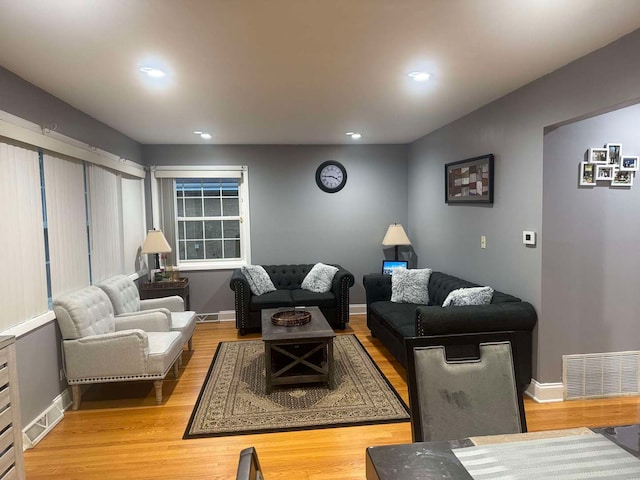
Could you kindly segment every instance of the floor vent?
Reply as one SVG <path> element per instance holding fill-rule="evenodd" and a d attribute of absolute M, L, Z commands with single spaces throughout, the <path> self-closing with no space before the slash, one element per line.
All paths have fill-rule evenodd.
<path fill-rule="evenodd" d="M 572 399 L 606 397 L 639 394 L 640 376 L 640 352 L 636 351 L 626 352 L 570 355 L 563 355 L 563 373 L 564 399 Z"/>
<path fill-rule="evenodd" d="M 23 450 L 32 448 L 63 419 L 65 409 L 69 407 L 71 403 L 71 397 L 68 389 L 59 395 L 45 411 L 37 418 L 28 425 L 22 430 L 23 436 Z"/>
<path fill-rule="evenodd" d="M 218 315 L 218 313 L 196 313 L 196 321 L 199 322 L 203 323 L 208 322 L 218 322 L 220 321 Z"/>

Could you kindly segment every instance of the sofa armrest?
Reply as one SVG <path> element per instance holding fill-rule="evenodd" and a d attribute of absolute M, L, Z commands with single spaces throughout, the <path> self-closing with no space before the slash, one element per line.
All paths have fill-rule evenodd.
<path fill-rule="evenodd" d="M 353 274 L 339 265 L 333 265 L 339 269 L 334 276 L 331 291 L 334 293 L 336 301 L 336 315 L 337 325 L 339 329 L 344 329 L 349 321 L 349 289 L 354 285 L 355 281 Z"/>
<path fill-rule="evenodd" d="M 521 330 L 532 331 L 536 324 L 537 318 L 535 310 L 532 305 L 526 302 L 508 302 L 504 303 L 473 306 L 454 306 L 450 307 L 428 306 L 421 306 L 416 309 L 416 331 L 418 336 L 469 333 L 500 331 Z"/>
<path fill-rule="evenodd" d="M 174 312 L 180 312 L 185 311 L 184 299 L 179 296 L 175 295 L 165 297 L 142 300 L 140 300 L 140 310 L 146 310 L 164 308 Z"/>
<path fill-rule="evenodd" d="M 246 278 L 242 273 L 241 269 L 235 269 L 232 274 L 230 281 L 230 288 L 234 291 L 236 319 L 236 328 L 240 330 L 243 335 L 249 323 L 249 306 L 251 295 L 252 295 L 249 284 Z"/>
<path fill-rule="evenodd" d="M 368 274 L 363 276 L 363 284 L 366 294 L 366 301 L 367 305 L 379 301 L 390 301 L 392 290 L 391 275 L 381 274 Z"/>
<path fill-rule="evenodd" d="M 166 332 L 170 331 L 171 325 L 171 313 L 166 309 L 159 309 L 154 311 L 144 311 L 119 315 L 115 317 L 115 327 L 116 331 L 124 331 L 134 329 L 138 329 L 150 332 Z"/>
<path fill-rule="evenodd" d="M 343 268 L 338 265 L 334 265 L 339 269 L 334 276 L 332 284 L 332 289 L 333 293 L 337 295 L 344 287 L 349 288 L 353 286 L 355 282 L 354 277 L 352 273 Z"/>
<path fill-rule="evenodd" d="M 64 340 L 65 367 L 67 379 L 72 380 L 141 374 L 146 372 L 146 367 L 149 345 L 146 333 L 138 329 L 134 329 L 104 334 L 88 336 L 72 340 Z"/>

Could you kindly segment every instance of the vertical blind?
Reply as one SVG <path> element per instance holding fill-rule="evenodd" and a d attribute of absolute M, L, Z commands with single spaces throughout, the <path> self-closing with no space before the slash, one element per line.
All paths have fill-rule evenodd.
<path fill-rule="evenodd" d="M 3 272 L 0 276 L 0 331 L 46 312 L 48 308 L 43 225 L 43 214 L 38 151 L 4 143 L 0 143 L 0 232 L 0 255 Z"/>
<path fill-rule="evenodd" d="M 70 292 L 76 289 L 89 285 L 89 267 L 87 226 L 85 202 L 84 173 L 83 162 L 55 157 L 49 154 L 44 154 L 44 172 L 46 199 L 46 205 L 52 294 L 53 298 Z"/>
<path fill-rule="evenodd" d="M 89 164 L 88 169 L 88 180 L 90 227 L 92 283 L 97 284 L 109 277 L 123 272 L 123 256 L 121 227 L 122 223 L 120 185 L 118 174 L 97 165 Z"/>
<path fill-rule="evenodd" d="M 45 314 L 49 311 L 49 300 L 90 284 L 96 284 L 108 277 L 117 274 L 132 274 L 142 270 L 139 253 L 145 233 L 143 180 L 85 161 L 60 156 L 47 152 L 42 155 L 41 163 L 38 148 L 19 145 L 2 138 L 0 143 L 0 258 L 5 273 L 0 276 L 0 332 Z"/>

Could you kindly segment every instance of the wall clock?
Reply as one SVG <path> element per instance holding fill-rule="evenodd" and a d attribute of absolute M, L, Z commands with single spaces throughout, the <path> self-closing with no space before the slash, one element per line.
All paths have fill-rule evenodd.
<path fill-rule="evenodd" d="M 341 190 L 345 186 L 347 178 L 347 172 L 345 167 L 340 163 L 333 160 L 329 160 L 320 164 L 316 171 L 316 183 L 320 189 L 328 193 L 335 193 Z"/>

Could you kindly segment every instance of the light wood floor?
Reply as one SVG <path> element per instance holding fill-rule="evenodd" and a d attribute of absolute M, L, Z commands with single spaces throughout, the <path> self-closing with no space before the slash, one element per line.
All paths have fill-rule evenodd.
<path fill-rule="evenodd" d="M 66 412 L 63 421 L 34 448 L 25 452 L 27 479 L 180 479 L 234 479 L 239 451 L 248 446 L 256 446 L 267 480 L 340 479 L 363 479 L 365 475 L 365 448 L 369 446 L 411 442 L 410 423 L 391 424 L 188 440 L 181 438 L 219 341 L 239 340 L 233 323 L 219 323 L 198 324 L 194 338 L 194 352 L 184 352 L 184 364 L 177 381 L 170 374 L 164 385 L 165 402 L 160 406 L 155 405 L 153 388 L 150 382 L 116 384 L 92 387 L 85 395 L 80 410 Z M 541 404 L 526 399 L 527 422 L 530 431 L 638 423 L 640 400 L 639 396 L 617 399 Z M 354 317 L 345 333 L 355 333 L 406 402 L 408 397 L 404 370 L 377 340 L 371 338 L 363 316 Z M 260 338 L 255 333 L 241 339 Z"/>

